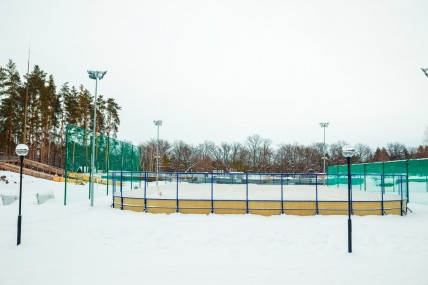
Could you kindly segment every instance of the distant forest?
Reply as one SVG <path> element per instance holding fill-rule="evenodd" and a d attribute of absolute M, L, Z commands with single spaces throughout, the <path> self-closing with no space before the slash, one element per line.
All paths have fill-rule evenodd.
<path fill-rule="evenodd" d="M 159 140 L 160 171 L 196 171 L 220 171 L 229 172 L 233 171 L 252 172 L 298 173 L 323 172 L 323 143 L 315 143 L 308 146 L 297 144 L 282 144 L 274 147 L 270 139 L 263 138 L 256 134 L 248 137 L 243 143 L 232 143 L 224 142 L 217 146 L 214 142 L 207 141 L 196 146 L 188 144 L 182 141 L 176 141 L 172 144 L 164 140 Z M 356 151 L 351 163 L 379 162 L 393 160 L 428 158 L 428 146 L 421 146 L 414 148 L 409 148 L 399 143 L 389 143 L 386 147 L 379 147 L 374 150 L 367 145 L 359 143 L 354 146 Z M 156 151 L 157 141 L 153 139 L 141 145 L 142 153 L 142 170 L 156 171 Z M 326 165 L 346 164 L 346 161 L 342 154 L 342 149 L 347 143 L 342 140 L 332 144 L 326 144 Z"/>
<path fill-rule="evenodd" d="M 49 75 L 36 64 L 33 70 L 21 77 L 13 61 L 9 60 L 5 67 L 0 66 L 0 156 L 15 155 L 15 148 L 17 144 L 24 142 L 28 145 L 30 150 L 27 158 L 52 165 L 63 167 L 64 162 L 65 128 L 68 123 L 87 129 L 93 129 L 94 96 L 82 85 L 78 87 L 70 86 L 67 82 L 62 85 L 58 91 L 53 75 Z M 100 94 L 97 99 L 97 122 L 96 131 L 115 138 L 120 124 L 119 112 L 120 107 L 113 98 L 105 98 Z M 26 116 L 26 128 L 23 127 Z"/>

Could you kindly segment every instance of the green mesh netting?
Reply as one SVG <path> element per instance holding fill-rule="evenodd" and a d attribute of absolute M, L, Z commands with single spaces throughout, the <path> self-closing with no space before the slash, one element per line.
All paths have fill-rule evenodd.
<path fill-rule="evenodd" d="M 408 199 L 415 203 L 428 204 L 428 159 L 415 159 L 413 160 L 406 160 L 355 164 L 351 164 L 351 173 L 356 176 L 363 177 L 370 175 L 374 177 L 379 176 L 379 179 L 393 179 L 392 184 L 395 184 L 395 179 L 406 179 L 407 195 Z M 342 175 L 347 175 L 347 165 L 335 165 L 328 167 L 328 174 L 332 176 L 328 178 L 329 185 L 338 185 L 344 183 Z M 400 176 L 398 177 L 393 175 L 404 175 L 404 178 Z M 364 187 L 366 187 L 366 183 L 364 183 Z"/>
<path fill-rule="evenodd" d="M 97 135 L 95 145 L 95 168 L 94 173 L 103 173 L 107 174 L 110 171 L 141 171 L 141 149 L 137 146 L 108 137 L 102 134 Z M 66 173 L 91 173 L 91 168 L 92 142 L 91 131 L 71 125 L 67 125 L 66 130 L 66 158 L 65 169 Z"/>

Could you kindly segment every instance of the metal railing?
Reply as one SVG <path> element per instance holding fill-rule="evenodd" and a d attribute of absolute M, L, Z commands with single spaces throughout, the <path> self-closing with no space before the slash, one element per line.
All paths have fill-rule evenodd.
<path fill-rule="evenodd" d="M 294 210 L 304 210 L 313 211 L 317 214 L 322 211 L 327 209 L 323 208 L 324 202 L 338 203 L 348 201 L 343 198 L 337 199 L 330 199 L 324 195 L 325 188 L 321 186 L 325 181 L 329 189 L 343 188 L 343 194 L 347 186 L 347 175 L 301 174 L 279 173 L 190 173 L 183 172 L 165 173 L 158 173 L 160 185 L 169 185 L 169 195 L 159 196 L 149 195 L 157 190 L 153 183 L 156 172 L 112 172 L 111 177 L 113 184 L 113 205 L 120 204 L 121 209 L 125 206 L 134 207 L 130 204 L 124 203 L 124 199 L 132 198 L 134 192 L 139 194 L 138 199 L 144 200 L 142 210 L 146 211 L 152 207 L 161 207 L 177 211 L 196 208 L 179 205 L 188 203 L 183 201 L 196 201 L 207 202 L 196 209 L 210 210 L 212 213 L 233 200 L 236 204 L 233 209 L 248 213 L 252 210 L 267 210 L 284 212 L 288 210 L 293 212 L 293 208 L 287 208 L 286 202 L 314 202 Z M 388 207 L 390 201 L 407 201 L 406 175 L 372 176 L 367 175 L 362 180 L 357 173 L 352 176 L 352 191 L 368 192 L 377 197 L 366 200 L 360 198 L 359 202 L 373 203 L 372 211 L 377 211 L 384 215 L 388 210 L 395 210 L 399 209 L 402 214 L 407 212 L 407 204 L 400 203 L 394 208 Z M 236 185 L 240 191 L 230 192 L 228 197 L 221 197 L 220 184 Z M 256 186 L 270 186 L 270 191 L 274 188 L 275 197 L 264 196 L 256 192 Z M 304 198 L 290 199 L 287 191 L 291 186 L 306 193 Z M 197 195 L 188 196 L 184 185 L 200 185 Z M 170 201 L 162 206 L 150 205 L 151 201 L 157 200 Z M 333 208 L 327 210 L 339 212 L 345 210 L 341 207 Z M 258 208 L 264 202 L 270 205 Z M 306 184 L 307 188 L 298 188 Z M 175 193 L 171 194 L 172 185 Z M 120 202 L 114 199 L 120 197 Z M 358 208 L 353 211 L 363 211 Z"/>

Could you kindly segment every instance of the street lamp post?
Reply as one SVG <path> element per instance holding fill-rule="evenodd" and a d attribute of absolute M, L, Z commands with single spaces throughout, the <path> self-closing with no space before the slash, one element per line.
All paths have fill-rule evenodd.
<path fill-rule="evenodd" d="M 162 126 L 162 120 L 155 120 L 154 123 L 156 127 L 157 125 L 157 143 L 156 166 L 156 186 L 158 186 L 158 182 L 159 164 L 159 127 Z"/>
<path fill-rule="evenodd" d="M 326 123 L 320 122 L 320 126 L 324 129 L 324 134 L 323 151 L 323 173 L 324 175 L 323 184 L 325 187 L 325 183 L 326 177 L 325 178 L 326 172 L 326 159 L 325 142 L 325 130 L 327 126 L 328 128 L 329 122 L 324 122 Z"/>
<path fill-rule="evenodd" d="M 18 144 L 15 151 L 20 158 L 20 180 L 19 201 L 19 213 L 18 217 L 17 234 L 17 245 L 20 245 L 21 241 L 21 231 L 22 217 L 21 213 L 22 197 L 22 182 L 23 162 L 24 158 L 28 153 L 29 149 L 27 145 L 23 144 Z"/>
<path fill-rule="evenodd" d="M 90 79 L 94 79 L 96 82 L 95 90 L 94 105 L 93 127 L 92 143 L 91 164 L 90 184 L 90 188 L 91 206 L 95 205 L 94 204 L 94 180 L 95 158 L 95 145 L 96 135 L 95 137 L 96 131 L 96 114 L 97 94 L 97 90 L 98 80 L 100 80 L 103 78 L 107 71 L 93 71 L 87 70 Z"/>
<path fill-rule="evenodd" d="M 352 232 L 351 211 L 352 207 L 351 196 L 351 172 L 350 161 L 355 152 L 354 148 L 350 146 L 346 146 L 342 148 L 342 153 L 344 157 L 346 157 L 347 162 L 348 174 L 348 252 L 351 253 L 352 251 Z"/>

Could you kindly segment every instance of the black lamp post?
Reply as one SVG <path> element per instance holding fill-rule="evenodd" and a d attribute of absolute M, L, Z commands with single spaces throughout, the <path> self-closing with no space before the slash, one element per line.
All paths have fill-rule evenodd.
<path fill-rule="evenodd" d="M 19 202 L 19 213 L 18 217 L 17 236 L 17 245 L 20 245 L 21 241 L 21 230 L 22 218 L 21 214 L 22 196 L 22 178 L 23 162 L 24 158 L 28 153 L 29 149 L 27 145 L 23 144 L 19 144 L 16 148 L 16 153 L 20 158 L 20 181 Z"/>
<path fill-rule="evenodd" d="M 348 252 L 351 253 L 352 251 L 352 230 L 351 211 L 352 207 L 351 203 L 351 172 L 350 161 L 355 152 L 354 148 L 350 146 L 346 146 L 342 148 L 342 153 L 344 157 L 346 157 L 348 169 Z"/>

